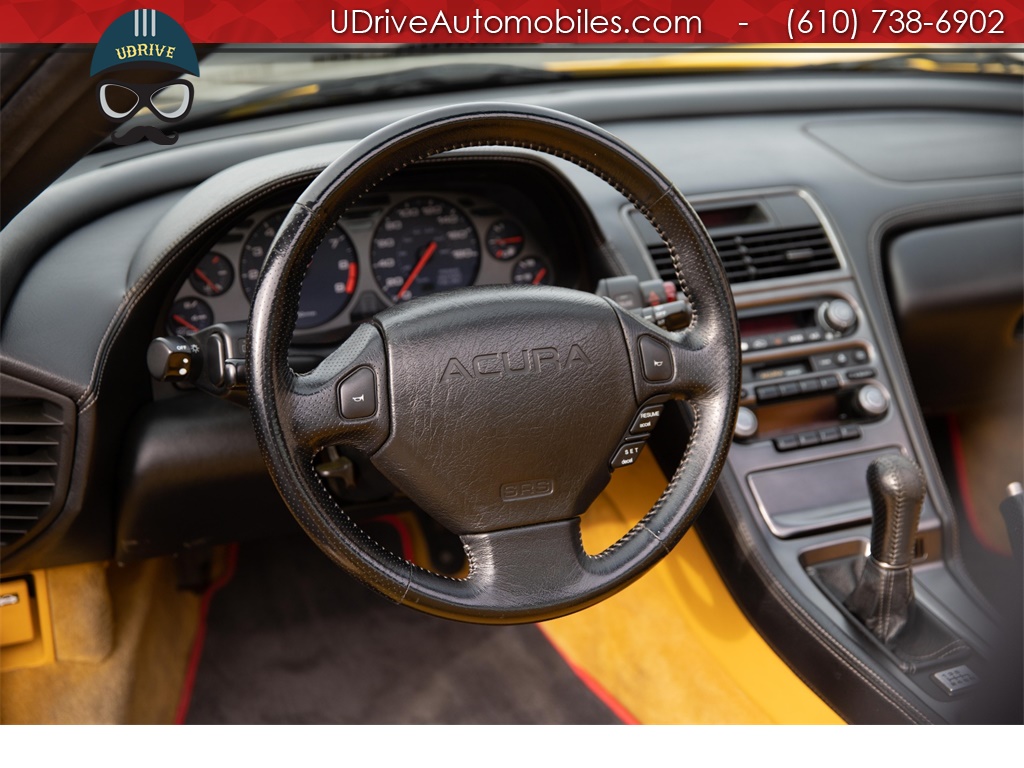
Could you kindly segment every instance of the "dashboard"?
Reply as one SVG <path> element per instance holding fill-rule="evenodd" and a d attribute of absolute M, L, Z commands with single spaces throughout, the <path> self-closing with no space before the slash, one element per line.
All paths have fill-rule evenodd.
<path fill-rule="evenodd" d="M 956 721 L 961 711 L 923 674 L 906 675 L 894 660 L 857 638 L 842 609 L 815 585 L 815 568 L 866 547 L 864 461 L 877 454 L 900 449 L 922 464 L 929 486 L 920 542 L 922 603 L 980 649 L 989 620 L 957 571 L 953 511 L 907 369 L 889 294 L 889 245 L 907 232 L 970 221 L 983 227 L 970 237 L 972 263 L 986 265 L 998 248 L 984 223 L 1003 220 L 1019 277 L 1019 224 L 1024 205 L 1024 99 L 1018 81 L 900 74 L 788 74 L 509 87 L 481 95 L 557 108 L 599 123 L 644 154 L 697 206 L 730 272 L 744 336 L 742 405 L 754 418 L 737 437 L 700 535 L 736 594 L 784 606 L 757 616 L 779 653 L 817 666 L 802 673 L 820 689 L 881 690 L 894 719 Z M 266 472 L 246 410 L 184 387 L 150 381 L 144 359 L 154 336 L 192 333 L 215 323 L 242 324 L 283 213 L 320 171 L 375 128 L 453 99 L 440 95 L 275 116 L 197 131 L 172 149 L 126 148 L 90 154 L 4 229 L 3 383 L 5 403 L 38 401 L 46 437 L 59 446 L 52 484 L 37 516 L 4 551 L 4 571 L 107 559 L 125 562 L 247 536 L 275 535 L 292 522 Z M 672 278 L 665 252 L 625 198 L 605 182 L 559 159 L 505 148 L 461 152 L 409 167 L 338 218 L 335 227 L 311 257 L 292 345 L 321 360 L 359 324 L 392 304 L 443 291 L 486 284 L 542 283 L 592 291 L 602 277 Z M 675 467 L 686 414 L 664 415 L 650 442 Z M 339 489 L 355 507 L 392 504 L 391 488 Z M 794 489 L 806 490 L 807 504 L 793 504 Z M 936 260 L 914 267 L 928 275 Z"/>
<path fill-rule="evenodd" d="M 373 195 L 339 217 L 337 223 L 311 257 L 297 315 L 297 340 L 326 335 L 367 319 L 392 304 L 456 288 L 493 284 L 553 285 L 572 278 L 575 270 L 558 256 L 544 218 L 536 206 L 497 182 L 482 192 L 454 187 L 406 187 L 394 192 Z M 197 258 L 175 294 L 166 315 L 165 332 L 186 337 L 215 323 L 245 321 L 257 285 L 260 271 L 290 204 L 284 197 L 237 217 L 211 247 Z"/>

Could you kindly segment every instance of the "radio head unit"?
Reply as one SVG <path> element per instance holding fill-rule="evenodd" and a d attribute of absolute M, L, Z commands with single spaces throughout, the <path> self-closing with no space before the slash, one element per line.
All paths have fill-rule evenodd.
<path fill-rule="evenodd" d="M 858 322 L 856 311 L 849 302 L 841 298 L 818 298 L 783 304 L 743 310 L 738 313 L 742 352 L 754 352 L 782 347 L 837 339 L 850 334 L 856 329 Z"/>

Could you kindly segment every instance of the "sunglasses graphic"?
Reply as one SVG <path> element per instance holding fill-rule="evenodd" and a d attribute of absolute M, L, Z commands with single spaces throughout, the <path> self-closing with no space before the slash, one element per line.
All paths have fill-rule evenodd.
<path fill-rule="evenodd" d="M 175 122 L 185 117 L 190 109 L 194 94 L 192 82 L 179 80 L 154 84 L 131 84 L 113 80 L 106 80 L 100 83 L 97 93 L 100 108 L 106 116 L 112 120 L 120 122 L 128 119 L 147 106 L 156 116 L 166 122 Z"/>

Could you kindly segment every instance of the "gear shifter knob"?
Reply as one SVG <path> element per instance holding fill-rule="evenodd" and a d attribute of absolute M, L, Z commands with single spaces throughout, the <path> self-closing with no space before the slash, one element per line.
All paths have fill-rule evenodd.
<path fill-rule="evenodd" d="M 901 455 L 884 455 L 873 461 L 866 472 L 873 513 L 870 557 L 865 559 L 854 590 L 845 601 L 848 608 L 884 643 L 890 644 L 907 626 L 914 597 L 911 564 L 913 557 L 913 545 L 926 488 L 923 474 L 915 463 Z"/>
<path fill-rule="evenodd" d="M 891 569 L 909 567 L 913 558 L 913 542 L 917 529 L 926 488 L 922 472 L 913 461 L 899 454 L 880 456 L 872 462 L 867 471 L 867 479 L 872 507 L 871 557 L 882 567 Z"/>

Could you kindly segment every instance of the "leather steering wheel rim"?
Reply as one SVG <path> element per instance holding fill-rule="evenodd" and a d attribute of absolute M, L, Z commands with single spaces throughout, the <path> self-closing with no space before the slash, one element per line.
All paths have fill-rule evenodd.
<path fill-rule="evenodd" d="M 735 424 L 740 379 L 738 331 L 732 295 L 718 255 L 700 220 L 675 186 L 645 159 L 611 134 L 578 118 L 548 109 L 514 104 L 469 104 L 430 111 L 393 124 L 364 139 L 321 173 L 289 211 L 268 254 L 252 304 L 247 341 L 250 408 L 260 448 L 278 490 L 301 526 L 329 557 L 362 582 L 392 600 L 438 616 L 481 623 L 517 623 L 554 618 L 587 607 L 627 586 L 663 558 L 686 532 L 710 496 L 725 461 Z M 328 443 L 346 442 L 389 470 L 397 485 L 418 486 L 395 458 L 409 455 L 394 448 L 400 424 L 410 424 L 399 405 L 452 396 L 435 392 L 439 386 L 431 377 L 428 394 L 404 392 L 426 377 L 405 375 L 415 330 L 440 324 L 450 313 L 467 312 L 464 330 L 495 308 L 515 306 L 514 312 L 536 312 L 538 329 L 563 313 L 573 319 L 571 342 L 593 318 L 609 335 L 616 322 L 625 342 L 621 349 L 610 343 L 609 381 L 625 381 L 621 367 L 631 368 L 632 410 L 655 397 L 686 398 L 693 409 L 693 428 L 682 459 L 660 499 L 637 525 L 605 551 L 591 557 L 583 549 L 579 531 L 580 500 L 591 499 L 608 479 L 607 464 L 588 475 L 587 488 L 573 488 L 578 498 L 562 500 L 559 512 L 504 519 L 505 506 L 493 503 L 503 524 L 480 522 L 486 515 L 469 516 L 460 534 L 471 566 L 467 578 L 455 579 L 434 574 L 386 551 L 346 515 L 316 475 L 312 457 Z M 442 152 L 480 146 L 508 146 L 538 151 L 568 160 L 603 179 L 630 200 L 662 235 L 693 313 L 690 327 L 670 334 L 636 318 L 610 302 L 566 289 L 491 287 L 429 297 L 391 308 L 361 327 L 311 374 L 294 374 L 287 357 L 308 259 L 342 212 L 402 168 Z M 360 368 L 373 371 L 377 411 L 371 419 L 347 421 L 338 414 L 338 384 Z M 645 336 L 671 351 L 672 384 L 651 384 L 643 375 L 638 343 Z M 516 511 L 544 505 L 543 500 L 519 502 Z M 511 314 L 529 325 L 533 316 Z M 598 357 L 591 347 L 581 360 Z M 601 359 L 590 368 L 603 372 Z"/>

